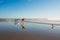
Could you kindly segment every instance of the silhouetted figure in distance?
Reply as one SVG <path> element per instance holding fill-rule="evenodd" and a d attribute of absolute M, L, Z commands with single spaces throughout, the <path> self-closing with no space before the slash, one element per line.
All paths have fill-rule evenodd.
<path fill-rule="evenodd" d="M 52 28 L 53 30 L 54 26 L 52 23 Z"/>

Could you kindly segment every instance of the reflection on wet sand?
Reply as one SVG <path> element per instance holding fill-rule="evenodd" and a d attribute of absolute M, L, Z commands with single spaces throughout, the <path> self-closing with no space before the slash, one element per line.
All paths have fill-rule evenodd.
<path fill-rule="evenodd" d="M 29 25 L 29 28 L 28 25 L 26 25 L 24 26 L 24 24 L 26 24 L 26 23 L 24 19 L 21 20 L 21 22 L 18 21 L 17 19 L 16 20 L 14 19 L 13 22 L 17 24 L 18 22 L 21 23 L 18 25 L 19 29 L 17 30 L 16 27 L 15 27 L 16 25 L 13 24 L 12 26 L 10 23 L 7 22 L 7 23 L 0 24 L 0 40 L 60 40 L 60 32 L 59 31 L 60 31 L 60 28 L 59 27 L 56 27 L 54 30 L 50 31 L 50 27 L 52 27 L 52 29 L 54 28 L 55 25 L 50 25 L 50 27 L 49 26 L 47 28 L 46 25 L 38 25 L 38 24 L 34 24 L 32 23 Z M 22 29 L 26 29 L 27 28 L 27 30 L 26 31 L 22 31 L 20 28 L 22 27 Z M 9 24 L 8 26 L 7 24 Z M 25 27 L 26 26 L 26 28 Z M 1 23 L 1 22 L 0 22 Z M 25 22 L 25 23 L 24 23 Z M 28 24 L 28 23 L 27 23 Z M 28 28 L 27 28 L 28 27 Z M 28 31 L 27 31 L 28 30 Z"/>
<path fill-rule="evenodd" d="M 13 20 L 15 21 L 15 25 L 18 24 L 18 19 Z"/>
<path fill-rule="evenodd" d="M 21 23 L 20 24 L 23 30 L 24 29 L 25 29 L 24 23 L 25 19 L 23 19 L 25 18 L 21 19 Z M 52 25 L 51 23 L 51 29 L 55 28 L 54 27 L 53 23 Z M 36 23 L 34 22 L 28 22 L 31 23 Z M 38 23 L 37 22 L 37 24 L 38 24 Z"/>
<path fill-rule="evenodd" d="M 9 20 L 9 19 L 0 19 L 0 22 L 13 22 L 16 26 L 19 23 L 20 19 L 11 19 Z M 21 19 L 20 25 L 22 27 L 22 29 L 25 29 L 25 26 L 24 26 L 24 19 Z M 11 21 L 12 20 L 12 21 Z"/>
<path fill-rule="evenodd" d="M 40 24 L 42 23 L 34 22 L 24 21 L 30 23 Z M 51 29 L 55 28 L 54 27 L 54 25 L 52 24 L 47 24 L 50 25 Z M 25 23 L 23 22 L 22 22 L 23 24 Z M 43 22 L 42 24 L 44 24 Z"/>
<path fill-rule="evenodd" d="M 19 23 L 20 19 L 0 19 L 0 22 L 14 22 L 15 26 L 16 25 Z M 24 28 L 25 30 L 24 23 L 24 22 L 33 23 L 40 24 L 42 23 L 36 22 L 25 21 L 24 17 L 23 19 L 22 17 L 20 24 L 23 30 Z M 52 23 L 50 27 L 51 27 L 52 30 L 54 27 L 54 25 Z M 44 24 L 43 22 L 42 24 Z M 50 24 L 49 23 L 49 25 L 50 25 Z"/>

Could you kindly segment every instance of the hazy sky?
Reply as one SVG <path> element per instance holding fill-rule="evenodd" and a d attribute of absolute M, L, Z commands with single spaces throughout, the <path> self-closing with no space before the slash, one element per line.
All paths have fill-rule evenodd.
<path fill-rule="evenodd" d="M 2 17 L 3 18 L 7 17 L 12 18 L 22 18 L 20 17 L 29 18 L 36 18 L 34 17 L 39 18 L 60 18 L 60 0 L 0 0 L 0 19 Z"/>

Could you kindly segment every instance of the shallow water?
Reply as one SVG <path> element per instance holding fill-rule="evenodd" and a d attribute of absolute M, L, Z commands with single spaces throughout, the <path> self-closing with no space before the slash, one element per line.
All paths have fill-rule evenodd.
<path fill-rule="evenodd" d="M 34 23 L 30 23 L 26 22 L 22 25 L 20 23 L 16 24 L 14 23 L 16 22 L 0 22 L 0 40 L 60 40 L 60 26 L 56 26 L 56 24 L 53 29 L 51 26 L 52 25 L 39 24 Z"/>

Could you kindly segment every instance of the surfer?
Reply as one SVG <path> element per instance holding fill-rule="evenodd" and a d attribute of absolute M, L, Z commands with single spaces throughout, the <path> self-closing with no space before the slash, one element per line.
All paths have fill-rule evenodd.
<path fill-rule="evenodd" d="M 24 24 L 24 17 L 21 21 L 21 24 Z"/>
<path fill-rule="evenodd" d="M 24 24 L 24 19 L 25 21 L 24 17 L 21 21 L 21 25 L 22 29 L 25 29 Z"/>

